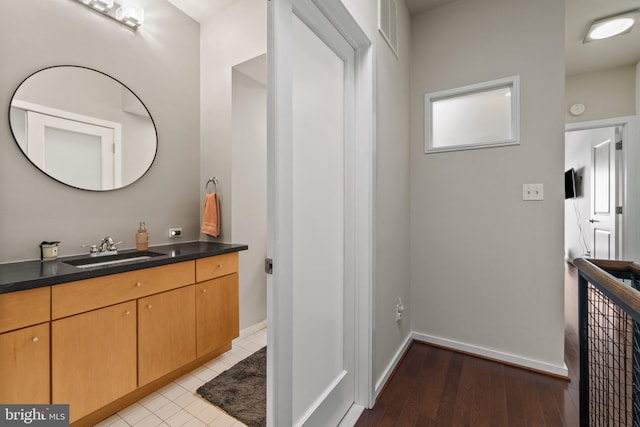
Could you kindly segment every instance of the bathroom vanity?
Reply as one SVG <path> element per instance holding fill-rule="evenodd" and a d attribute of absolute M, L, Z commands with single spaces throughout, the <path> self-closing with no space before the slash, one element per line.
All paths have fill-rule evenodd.
<path fill-rule="evenodd" d="M 49 403 L 70 403 L 70 420 L 73 426 L 91 425 L 136 401 L 231 348 L 231 341 L 239 335 L 238 252 L 247 249 L 246 245 L 194 242 L 150 248 L 161 255 L 146 259 L 80 269 L 67 263 L 83 257 L 75 257 L 44 262 L 32 261 L 0 265 L 0 403 Z"/>

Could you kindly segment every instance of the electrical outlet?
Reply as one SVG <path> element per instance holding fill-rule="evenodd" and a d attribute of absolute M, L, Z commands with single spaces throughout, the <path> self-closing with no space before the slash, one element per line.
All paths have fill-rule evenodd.
<path fill-rule="evenodd" d="M 169 238 L 174 238 L 183 236 L 182 235 L 182 228 L 170 228 L 168 234 Z"/>
<path fill-rule="evenodd" d="M 396 318 L 396 322 L 399 322 L 402 318 L 404 310 L 404 307 L 400 297 L 398 297 L 398 303 L 396 306 L 396 314 L 395 312 Z"/>
<path fill-rule="evenodd" d="M 523 196 L 522 200 L 527 201 L 539 201 L 544 200 L 544 193 L 543 184 L 523 184 Z"/>

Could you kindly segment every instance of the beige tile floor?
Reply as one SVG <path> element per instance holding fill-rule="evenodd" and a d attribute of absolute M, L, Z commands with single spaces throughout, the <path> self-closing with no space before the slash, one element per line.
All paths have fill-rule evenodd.
<path fill-rule="evenodd" d="M 99 427 L 125 427 L 129 426 L 142 427 L 168 426 L 175 427 L 179 426 L 192 427 L 204 426 L 213 427 L 241 427 L 245 425 L 203 399 L 195 392 L 197 388 L 243 359 L 266 345 L 267 337 L 266 329 L 261 329 L 251 335 L 234 340 L 231 350 L 159 390 L 124 409 L 98 424 Z"/>

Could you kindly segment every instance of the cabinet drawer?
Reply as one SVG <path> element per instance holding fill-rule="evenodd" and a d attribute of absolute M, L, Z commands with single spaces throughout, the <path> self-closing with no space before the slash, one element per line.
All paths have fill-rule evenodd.
<path fill-rule="evenodd" d="M 188 285 L 194 283 L 195 267 L 194 261 L 180 263 L 144 269 L 58 285 L 52 287 L 51 304 L 52 319 L 56 319 L 142 297 Z"/>
<path fill-rule="evenodd" d="M 238 252 L 231 253 L 207 258 L 196 259 L 196 282 L 199 282 L 227 275 L 238 272 Z"/>
<path fill-rule="evenodd" d="M 50 319 L 50 286 L 39 288 L 2 294 L 0 294 L 0 333 L 33 325 L 49 321 Z"/>

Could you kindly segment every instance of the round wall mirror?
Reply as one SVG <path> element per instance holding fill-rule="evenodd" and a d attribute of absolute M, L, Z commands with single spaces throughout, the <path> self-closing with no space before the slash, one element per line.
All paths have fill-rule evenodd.
<path fill-rule="evenodd" d="M 151 166 L 157 153 L 157 135 L 154 123 L 148 110 L 137 96 L 119 81 L 101 72 L 80 66 L 56 66 L 40 70 L 26 78 L 15 91 L 9 109 L 10 126 L 16 142 L 29 161 L 46 174 L 57 181 L 76 188 L 95 191 L 106 191 L 121 188 L 131 184 L 143 176 Z"/>

